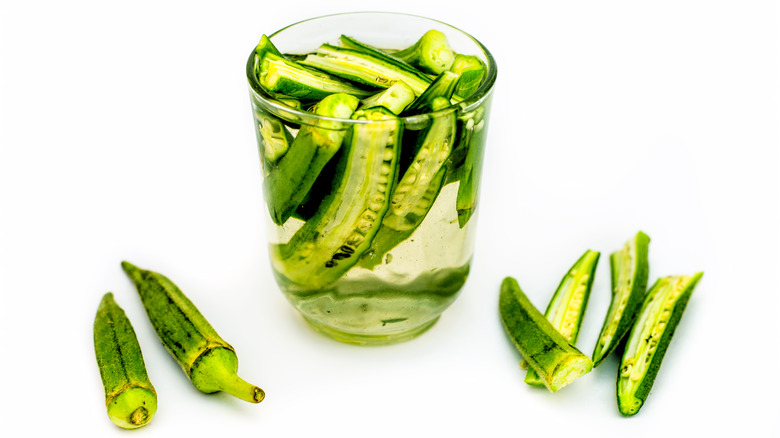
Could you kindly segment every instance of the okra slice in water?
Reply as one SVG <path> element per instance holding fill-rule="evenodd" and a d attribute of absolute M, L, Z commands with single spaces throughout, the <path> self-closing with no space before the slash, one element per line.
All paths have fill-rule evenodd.
<path fill-rule="evenodd" d="M 342 47 L 329 44 L 323 44 L 313 53 L 308 55 L 301 63 L 306 66 L 315 68 L 344 79 L 372 87 L 387 88 L 397 81 L 402 81 L 412 88 L 416 95 L 420 95 L 432 81 L 427 75 L 411 67 L 404 67 L 400 62 L 393 62 L 386 57 L 378 56 L 369 52 Z"/>
<path fill-rule="evenodd" d="M 511 340 L 529 366 L 541 377 L 544 384 L 551 392 L 556 392 L 592 370 L 592 361 L 564 338 L 536 307 L 531 303 L 514 278 L 506 277 L 501 284 L 499 300 L 499 310 L 502 323 Z"/>
<path fill-rule="evenodd" d="M 264 191 L 268 208 L 272 219 L 278 225 L 284 224 L 306 197 L 323 168 L 339 149 L 348 129 L 343 122 L 327 118 L 349 119 L 359 104 L 359 99 L 354 96 L 340 93 L 328 96 L 318 103 L 314 109 L 314 114 L 325 117 L 317 120 L 314 125 L 302 125 L 297 135 L 290 145 L 288 150 L 264 179 Z"/>
<path fill-rule="evenodd" d="M 434 100 L 439 97 L 445 97 L 449 100 L 453 95 L 460 78 L 460 74 L 446 71 L 437 76 L 436 78 L 423 93 L 418 96 L 404 111 L 404 115 L 409 115 L 422 112 L 431 108 Z"/>
<path fill-rule="evenodd" d="M 625 416 L 635 415 L 643 405 L 649 394 L 660 367 L 663 358 L 692 293 L 704 273 L 699 272 L 691 276 L 669 276 L 658 279 L 648 292 L 626 342 L 618 374 L 617 385 L 617 400 L 620 413 Z"/>
<path fill-rule="evenodd" d="M 383 106 L 364 110 L 359 110 L 353 115 L 353 119 L 372 121 L 372 123 L 356 123 L 350 128 L 335 175 L 331 192 L 325 199 L 315 215 L 296 232 L 287 244 L 273 246 L 271 258 L 277 275 L 281 276 L 283 281 L 297 284 L 307 289 L 320 289 L 337 280 L 349 270 L 369 247 L 389 206 L 389 194 L 393 189 L 397 171 L 402 126 L 399 119 Z"/>
<path fill-rule="evenodd" d="M 474 111 L 474 117 L 464 121 L 463 130 L 458 147 L 461 152 L 465 149 L 465 159 L 459 170 L 460 179 L 456 201 L 456 207 L 459 226 L 463 229 L 476 212 L 481 178 L 481 174 L 484 162 L 484 152 L 487 134 L 486 123 L 488 119 L 486 108 L 490 106 L 486 105 Z"/>
<path fill-rule="evenodd" d="M 215 330 L 196 307 L 171 280 L 159 273 L 141 269 L 124 260 L 121 265 L 136 287 L 144 307 L 155 330 L 165 347 L 181 367 L 194 386 L 203 393 L 223 391 L 243 400 L 253 403 L 260 403 L 266 395 L 262 389 L 243 380 L 237 375 L 238 361 L 234 348 L 221 338 Z"/>
<path fill-rule="evenodd" d="M 431 115 L 431 124 L 423 136 L 414 159 L 403 175 L 392 193 L 390 209 L 383 219 L 381 227 L 370 248 L 364 255 L 360 262 L 361 267 L 372 269 L 383 261 L 387 253 L 413 234 L 432 207 L 442 187 L 447 168 L 443 165 L 449 156 L 456 133 L 456 120 L 455 111 Z M 448 98 L 441 97 L 434 99 L 432 108 L 434 111 L 445 108 L 450 105 Z"/>
<path fill-rule="evenodd" d="M 593 352 L 592 359 L 596 367 L 616 349 L 618 345 L 630 329 L 643 300 L 647 287 L 649 273 L 648 250 L 650 239 L 645 233 L 640 231 L 626 242 L 620 250 L 613 252 L 610 256 L 610 263 L 612 294 L 610 304 Z"/>
<path fill-rule="evenodd" d="M 406 107 L 414 101 L 415 97 L 414 91 L 402 81 L 397 81 L 388 88 L 376 94 L 363 99 L 361 102 L 361 108 L 369 108 L 377 106 L 382 106 L 388 109 L 393 113 L 397 115 L 401 113 Z"/>
<path fill-rule="evenodd" d="M 572 345 L 576 345 L 576 343 L 584 315 L 586 310 L 600 254 L 599 252 L 588 250 L 574 263 L 560 283 L 546 309 L 545 316 L 559 333 Z M 535 369 L 529 369 L 525 379 L 526 383 L 536 386 L 545 386 Z"/>
<path fill-rule="evenodd" d="M 265 53 L 259 61 L 259 66 L 257 70 L 257 75 L 260 85 L 271 95 L 283 98 L 286 96 L 300 99 L 317 101 L 336 93 L 344 93 L 362 97 L 370 95 L 372 91 L 359 88 L 350 83 L 322 72 L 305 67 L 283 56 L 279 56 L 269 51 Z"/>
<path fill-rule="evenodd" d="M 113 294 L 109 292 L 102 297 L 94 322 L 93 333 L 95 353 L 104 388 L 107 413 L 112 422 L 118 426 L 127 429 L 134 429 L 149 423 L 157 411 L 157 394 L 148 376 L 140 347 L 134 330 L 124 311 L 114 300 Z"/>
<path fill-rule="evenodd" d="M 416 43 L 404 49 L 391 53 L 395 57 L 401 59 L 417 67 L 430 74 L 438 75 L 450 68 L 455 59 L 455 53 L 451 47 L 445 35 L 438 30 L 432 29 L 423 34 Z"/>
<path fill-rule="evenodd" d="M 465 98 L 471 95 L 478 89 L 487 73 L 487 68 L 485 64 L 479 57 L 471 55 L 457 54 L 449 70 L 461 76 L 456 88 L 456 93 Z"/>

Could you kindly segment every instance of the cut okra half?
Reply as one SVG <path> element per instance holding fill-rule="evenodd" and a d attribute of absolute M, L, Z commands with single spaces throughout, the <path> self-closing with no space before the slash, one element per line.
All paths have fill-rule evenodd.
<path fill-rule="evenodd" d="M 556 392 L 592 370 L 593 362 L 575 347 L 560 333 L 530 301 L 521 289 L 517 281 L 511 277 L 506 277 L 501 284 L 499 299 L 499 311 L 503 326 L 515 346 L 528 364 L 541 378 L 544 385 L 552 392 Z"/>
<path fill-rule="evenodd" d="M 587 306 L 600 254 L 598 251 L 587 250 L 571 267 L 561 281 L 546 309 L 545 316 L 553 326 L 570 344 L 575 345 Z M 525 382 L 534 386 L 543 386 L 544 384 L 541 378 L 535 370 L 531 368 L 526 375 Z"/>
<path fill-rule="evenodd" d="M 640 230 L 634 237 L 627 241 L 621 249 L 612 253 L 610 259 L 612 295 L 610 304 L 592 355 L 594 366 L 598 366 L 606 357 L 614 351 L 620 342 L 628 332 L 641 305 L 646 291 L 649 272 L 648 249 L 650 238 Z"/>
<path fill-rule="evenodd" d="M 704 273 L 699 272 L 692 276 L 670 276 L 658 279 L 648 292 L 626 342 L 617 378 L 617 400 L 620 413 L 625 416 L 635 415 L 643 405 L 650 392 L 663 358 L 693 290 Z"/>

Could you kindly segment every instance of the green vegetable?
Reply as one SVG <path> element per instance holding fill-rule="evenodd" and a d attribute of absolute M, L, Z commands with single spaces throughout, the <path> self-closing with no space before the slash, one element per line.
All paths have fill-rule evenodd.
<path fill-rule="evenodd" d="M 514 278 L 506 276 L 501 285 L 499 303 L 500 316 L 505 329 L 512 341 L 529 365 L 542 379 L 546 387 L 554 393 L 580 377 L 591 371 L 593 366 L 592 361 L 564 338 L 527 298 Z"/>
<path fill-rule="evenodd" d="M 401 113 L 409 104 L 413 102 L 415 98 L 414 91 L 402 81 L 397 81 L 388 88 L 374 95 L 367 97 L 361 101 L 362 108 L 370 108 L 376 106 L 383 106 L 388 109 L 393 113 L 397 115 Z"/>
<path fill-rule="evenodd" d="M 306 125 L 302 126 L 287 152 L 264 180 L 264 192 L 271 217 L 278 226 L 284 224 L 306 197 L 324 167 L 340 148 L 347 129 L 343 122 L 325 119 L 319 119 L 316 125 Z M 342 119 L 349 119 L 359 104 L 358 98 L 347 94 L 338 93 L 327 96 L 317 104 L 313 112 L 317 115 Z"/>
<path fill-rule="evenodd" d="M 287 244 L 275 246 L 271 257 L 277 275 L 282 276 L 282 281 L 300 284 L 312 289 L 319 289 L 338 279 L 357 262 L 359 258 L 369 247 L 389 206 L 388 193 L 392 192 L 397 173 L 401 131 L 400 120 L 388 110 L 381 106 L 364 110 L 358 110 L 352 117 L 357 120 L 371 120 L 384 123 L 356 124 L 350 128 L 333 181 L 333 188 L 315 215 L 296 232 Z"/>
<path fill-rule="evenodd" d="M 124 260 L 122 267 L 136 287 L 151 322 L 163 344 L 175 359 L 196 388 L 205 393 L 223 391 L 248 402 L 257 403 L 263 400 L 265 394 L 262 389 L 243 380 L 237 375 L 238 361 L 234 348 L 222 339 L 195 306 L 170 279 L 158 273 L 140 269 Z"/>
<path fill-rule="evenodd" d="M 298 63 L 284 57 L 275 55 L 269 51 L 265 53 L 258 63 L 257 75 L 260 85 L 269 93 L 280 98 L 291 97 L 315 101 L 320 100 L 331 94 L 344 93 L 360 97 L 372 94 L 372 92 L 357 87 L 349 83 L 319 71 L 307 68 Z"/>
<path fill-rule="evenodd" d="M 459 150 L 466 151 L 465 160 L 459 170 L 460 180 L 456 201 L 456 207 L 459 225 L 462 228 L 467 224 L 476 211 L 483 164 L 487 132 L 487 111 L 483 108 L 489 108 L 489 102 L 482 107 L 477 108 L 474 112 L 466 114 L 460 138 Z M 471 114 L 475 116 L 469 118 Z"/>
<path fill-rule="evenodd" d="M 693 290 L 704 273 L 699 272 L 692 276 L 670 276 L 658 279 L 648 292 L 626 342 L 618 374 L 617 385 L 617 399 L 620 413 L 626 416 L 635 415 L 643 405 L 651 389 L 666 351 Z"/>
<path fill-rule="evenodd" d="M 612 293 L 612 299 L 593 352 L 592 358 L 595 367 L 613 352 L 629 330 L 641 305 L 646 291 L 649 273 L 648 250 L 650 239 L 645 233 L 639 231 L 633 238 L 626 242 L 621 250 L 611 253 L 610 258 Z"/>
<path fill-rule="evenodd" d="M 132 429 L 140 427 L 150 422 L 157 410 L 157 397 L 156 392 L 148 377 L 141 351 L 134 329 L 122 308 L 115 301 L 111 292 L 104 295 L 98 308 L 94 322 L 93 333 L 96 358 L 104 388 L 107 413 L 112 422 L 121 428 Z"/>
<path fill-rule="evenodd" d="M 393 56 L 401 59 L 413 65 L 430 74 L 438 75 L 450 68 L 455 58 L 455 53 L 450 46 L 445 35 L 439 31 L 435 30 L 430 30 L 423 35 L 416 43 L 409 47 L 400 51 L 392 52 Z"/>
<path fill-rule="evenodd" d="M 417 97 L 404 111 L 404 115 L 408 115 L 422 112 L 426 112 L 432 109 L 432 104 L 435 98 L 446 97 L 448 104 L 454 93 L 457 84 L 460 78 L 459 74 L 447 71 L 441 74 L 428 86 L 424 92 Z M 442 108 L 448 106 L 440 103 L 439 106 Z"/>
<path fill-rule="evenodd" d="M 390 58 L 361 50 L 356 50 L 324 43 L 313 54 L 309 54 L 301 63 L 306 66 L 315 68 L 344 79 L 372 87 L 387 88 L 397 81 L 403 81 L 418 95 L 422 93 L 432 81 L 428 76 L 410 66 L 404 64 L 398 60 L 394 61 Z"/>
<path fill-rule="evenodd" d="M 451 67 L 450 71 L 460 75 L 460 80 L 457 85 L 455 92 L 460 96 L 467 97 L 474 93 L 479 87 L 482 81 L 487 74 L 487 68 L 484 62 L 476 56 L 469 55 L 457 54 Z"/>
<path fill-rule="evenodd" d="M 392 194 L 391 200 L 393 215 L 404 216 L 416 207 L 428 189 L 429 185 L 447 160 L 452 149 L 456 133 L 456 117 L 454 111 L 431 116 L 431 124 L 419 145 L 411 163 L 404 173 Z M 442 97 L 438 97 L 433 100 L 431 108 L 435 111 L 450 106 L 449 99 Z"/>
<path fill-rule="evenodd" d="M 279 160 L 287 151 L 293 139 L 293 137 L 284 125 L 281 120 L 269 113 L 256 111 L 255 113 L 256 125 L 256 130 L 258 142 L 261 146 L 261 152 L 264 158 L 267 162 L 272 164 Z"/>
<path fill-rule="evenodd" d="M 563 278 L 555 292 L 546 310 L 545 315 L 552 325 L 571 345 L 575 345 L 587 306 L 600 254 L 599 252 L 588 250 L 578 259 Z M 536 386 L 544 386 L 543 381 L 534 369 L 529 369 L 525 379 L 526 383 Z"/>

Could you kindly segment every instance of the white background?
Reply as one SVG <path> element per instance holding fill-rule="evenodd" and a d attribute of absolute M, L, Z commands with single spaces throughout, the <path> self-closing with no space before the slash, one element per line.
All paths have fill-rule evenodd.
<path fill-rule="evenodd" d="M 2 327 L 0 425 L 23 428 L 13 436 L 67 432 L 103 437 L 124 434 L 107 419 L 92 343 L 92 321 L 102 293 L 111 291 L 134 323 L 159 400 L 158 416 L 136 436 L 315 436 L 319 437 L 476 436 L 726 436 L 774 437 L 780 434 L 777 331 L 779 257 L 780 77 L 777 3 L 765 1 L 480 1 L 476 2 L 400 0 L 375 4 L 362 1 L 114 2 L 71 1 L 3 1 L 0 10 L 0 321 Z M 482 191 L 475 263 L 462 295 L 427 334 L 406 344 L 369 348 L 340 344 L 314 333 L 289 306 L 273 282 L 266 253 L 261 178 L 244 73 L 245 59 L 261 35 L 314 15 L 378 8 L 435 17 L 473 34 L 493 51 L 499 66 Z M 614 393 L 616 358 L 554 395 L 524 384 L 518 356 L 502 331 L 497 312 L 498 285 L 505 275 L 515 276 L 532 301 L 543 307 L 567 267 L 587 248 L 603 252 L 579 344 L 589 354 L 610 300 L 607 256 L 640 228 L 650 235 L 651 277 L 706 272 L 689 304 L 645 406 L 633 419 L 619 416 Z M 181 287 L 239 353 L 241 376 L 267 390 L 267 400 L 255 406 L 227 396 L 197 393 L 161 346 L 120 264 L 121 259 L 166 274 Z"/>

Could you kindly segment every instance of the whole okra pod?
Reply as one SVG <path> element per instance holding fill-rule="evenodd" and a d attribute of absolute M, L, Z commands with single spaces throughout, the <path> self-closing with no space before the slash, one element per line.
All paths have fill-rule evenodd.
<path fill-rule="evenodd" d="M 104 295 L 98 308 L 94 322 L 93 333 L 96 358 L 104 388 L 107 413 L 112 422 L 125 429 L 133 429 L 148 424 L 157 411 L 157 397 L 156 392 L 147 374 L 140 347 L 134 329 L 122 308 L 115 301 L 111 292 Z"/>
<path fill-rule="evenodd" d="M 121 266 L 136 286 L 150 320 L 158 335 L 166 348 L 176 360 L 196 388 L 205 393 L 223 391 L 248 402 L 257 403 L 263 400 L 265 394 L 262 389 L 247 382 L 237 376 L 238 361 L 234 348 L 222 339 L 195 306 L 170 279 L 158 273 L 141 269 L 125 261 Z"/>

